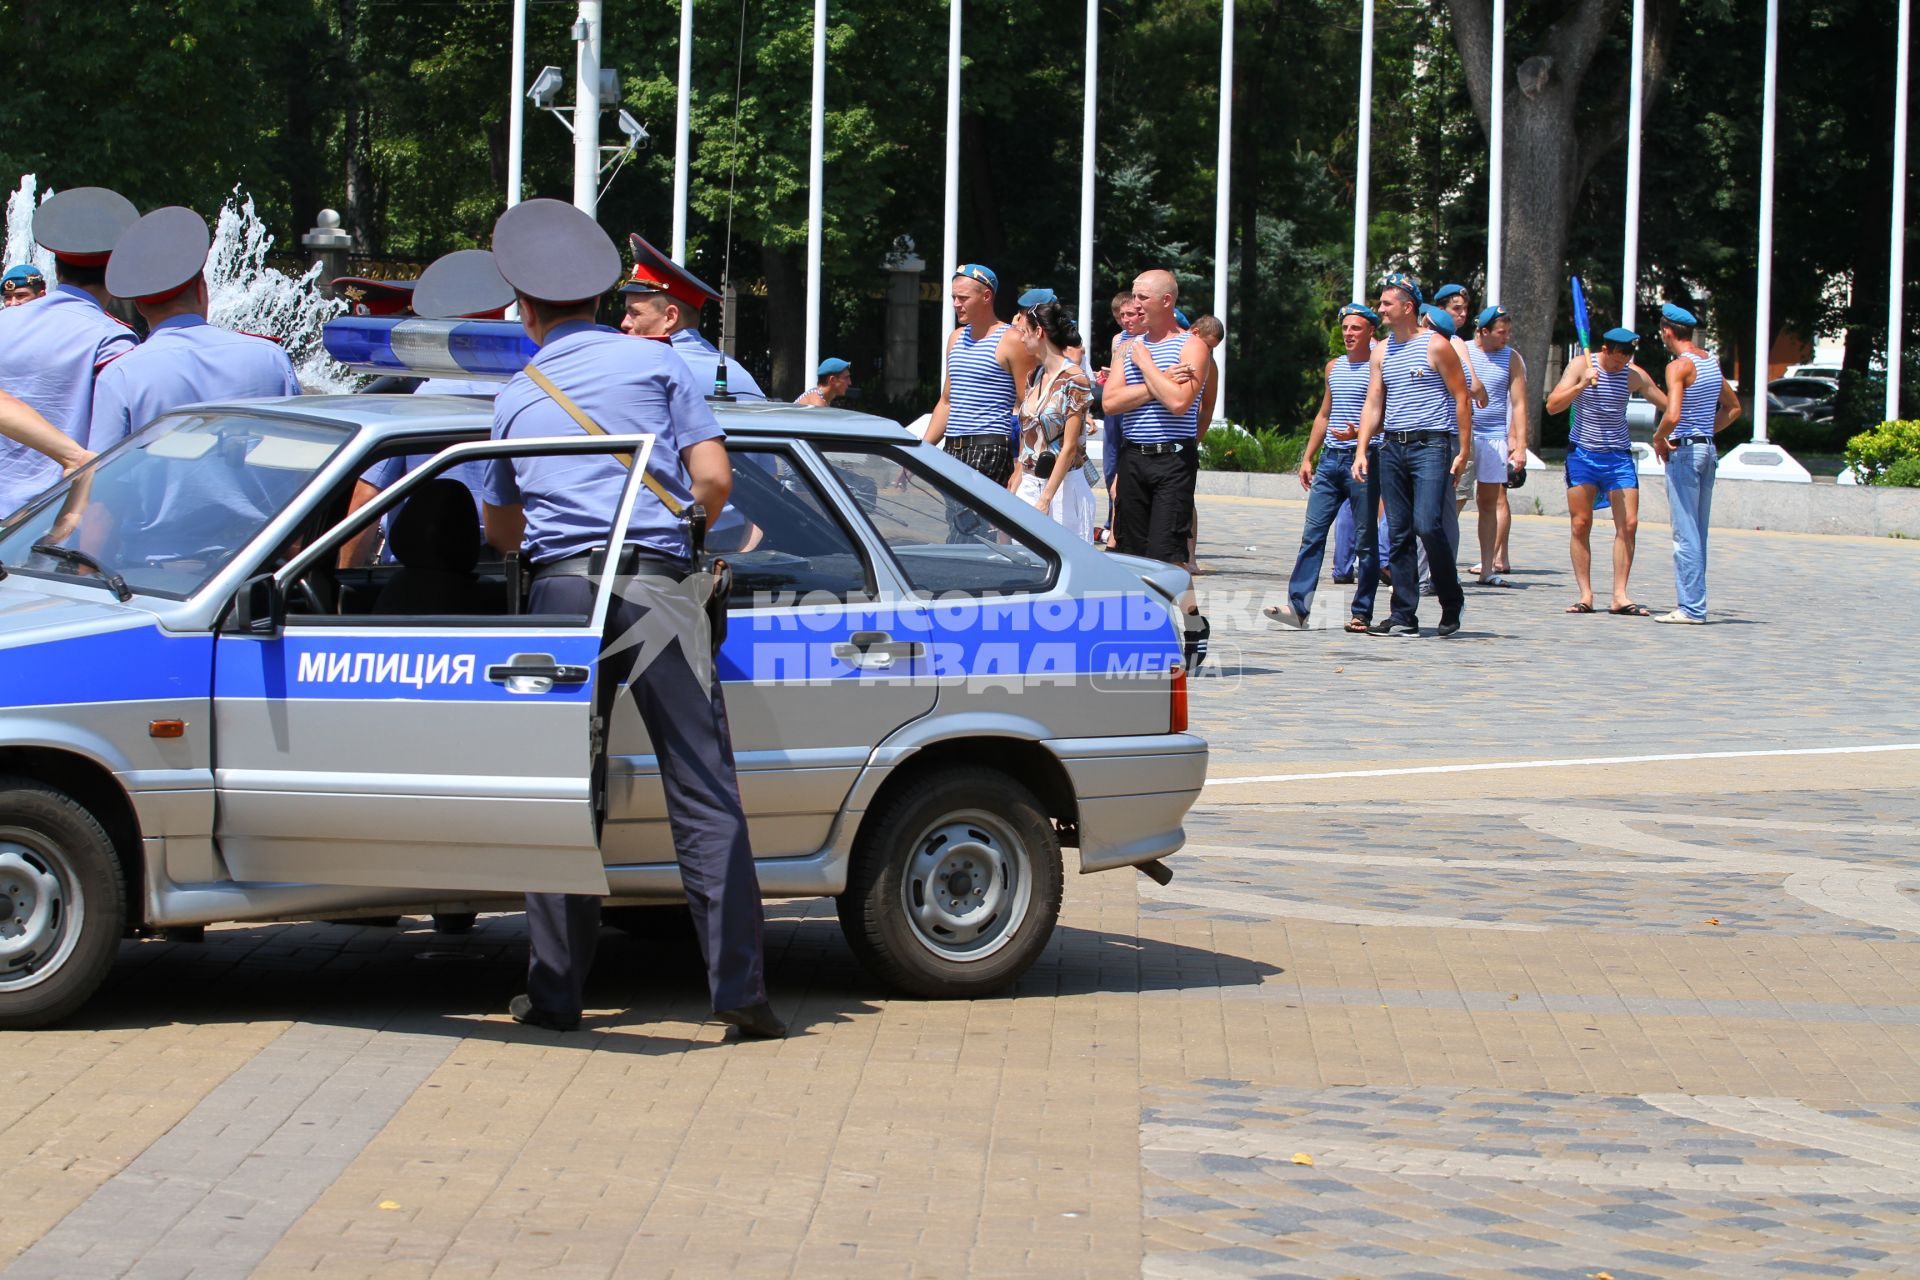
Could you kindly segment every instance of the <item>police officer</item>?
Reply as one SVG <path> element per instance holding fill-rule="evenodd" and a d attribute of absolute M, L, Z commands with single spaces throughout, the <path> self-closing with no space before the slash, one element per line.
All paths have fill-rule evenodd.
<path fill-rule="evenodd" d="M 145 215 L 117 239 L 107 268 L 105 285 L 115 297 L 132 300 L 150 327 L 146 342 L 101 372 L 91 407 L 88 446 L 100 453 L 173 408 L 204 401 L 300 395 L 301 390 L 292 363 L 280 346 L 270 340 L 213 326 L 207 321 L 208 293 L 202 272 L 212 240 L 205 218 L 190 209 L 169 205 Z"/>
<path fill-rule="evenodd" d="M 629 236 L 635 263 L 621 290 L 626 310 L 619 328 L 632 336 L 666 338 L 701 381 L 704 392 L 724 393 L 736 399 L 765 401 L 768 397 L 750 373 L 734 358 L 724 355 L 698 331 L 704 304 L 721 301 L 721 294 L 676 263 L 636 233 Z"/>
<path fill-rule="evenodd" d="M 0 387 L 27 404 L 78 445 L 87 446 L 97 372 L 136 346 L 134 331 L 106 313 L 105 265 L 119 235 L 139 218 L 136 208 L 122 196 L 101 187 L 77 187 L 55 195 L 35 210 L 35 241 L 55 255 L 57 286 L 34 306 L 0 309 Z M 9 513 L 60 479 L 61 467 L 43 453 L 16 442 L 0 442 L 0 516 Z"/>
<path fill-rule="evenodd" d="M 697 503 L 717 516 L 731 491 L 732 473 L 719 425 L 704 398 L 704 380 L 667 344 L 634 341 L 594 322 L 599 296 L 620 277 L 619 252 L 589 216 L 559 201 L 536 198 L 510 209 L 496 224 L 492 246 L 498 268 L 516 292 L 523 325 L 541 350 L 495 399 L 495 439 L 578 435 L 580 420 L 533 378 L 537 369 L 581 416 L 609 434 L 653 432 L 658 441 L 647 464 L 653 478 L 684 507 Z M 656 752 L 676 853 L 706 964 L 716 1016 L 749 1037 L 784 1036 L 765 991 L 761 905 L 720 684 L 711 678 L 704 689 L 684 639 L 676 639 L 629 676 L 637 709 Z M 488 538 L 500 551 L 522 550 L 534 567 L 530 608 L 536 613 L 591 613 L 596 586 L 589 558 L 604 542 L 628 476 L 628 465 L 612 455 L 513 459 L 494 461 L 483 494 Z M 599 901 L 590 895 L 527 895 L 530 940 L 529 991 L 509 1005 L 515 1020 L 558 1030 L 577 1027 L 599 927 Z M 626 543 L 640 552 L 640 577 L 684 579 L 691 550 L 685 524 L 649 492 L 640 494 Z M 626 637 L 641 627 L 650 608 L 622 593 L 609 608 L 609 636 Z M 634 661 L 631 650 L 601 661 L 602 689 L 611 689 Z"/>
<path fill-rule="evenodd" d="M 0 280 L 0 294 L 6 307 L 17 306 L 43 297 L 46 292 L 46 282 L 43 274 L 37 266 L 29 263 L 23 263 L 8 267 Z"/>

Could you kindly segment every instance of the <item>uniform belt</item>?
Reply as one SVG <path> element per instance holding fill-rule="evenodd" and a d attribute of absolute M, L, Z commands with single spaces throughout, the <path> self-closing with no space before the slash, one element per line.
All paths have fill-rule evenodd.
<path fill-rule="evenodd" d="M 591 552 L 539 563 L 532 566 L 532 580 L 537 581 L 549 578 L 566 576 L 597 577 L 604 571 L 604 550 L 596 550 Z M 667 570 L 678 576 L 685 576 L 689 571 L 688 563 L 660 554 L 639 551 L 629 548 L 622 559 L 633 563 L 633 572 L 644 566 Z"/>
<path fill-rule="evenodd" d="M 1185 447 L 1191 444 L 1191 440 L 1175 440 L 1169 441 L 1139 443 L 1130 441 L 1127 447 L 1144 455 L 1159 455 L 1179 452 Z"/>

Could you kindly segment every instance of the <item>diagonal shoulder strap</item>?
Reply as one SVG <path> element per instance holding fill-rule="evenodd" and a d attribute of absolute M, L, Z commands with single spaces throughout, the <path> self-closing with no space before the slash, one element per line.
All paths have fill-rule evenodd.
<path fill-rule="evenodd" d="M 609 434 L 602 428 L 536 366 L 530 363 L 523 369 L 533 381 L 589 435 L 604 436 Z M 643 471 L 642 478 L 644 484 L 676 518 L 683 516 L 685 508 L 649 471 Z M 621 453 L 614 455 L 630 469 L 635 461 L 632 454 Z"/>

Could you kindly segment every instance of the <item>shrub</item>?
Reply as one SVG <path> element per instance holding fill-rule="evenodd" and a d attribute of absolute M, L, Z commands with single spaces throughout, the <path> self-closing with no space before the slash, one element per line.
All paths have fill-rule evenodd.
<path fill-rule="evenodd" d="M 1794 455 L 1835 454 L 1842 452 L 1850 433 L 1830 421 L 1812 422 L 1797 414 L 1770 414 L 1768 431 L 1770 442 Z"/>
<path fill-rule="evenodd" d="M 1297 470 L 1303 457 L 1309 433 L 1304 430 L 1284 433 L 1276 429 L 1256 429 L 1250 432 L 1233 424 L 1218 424 L 1210 428 L 1200 447 L 1201 468 L 1219 471 L 1285 473 Z"/>
<path fill-rule="evenodd" d="M 1888 486 L 1920 487 L 1920 420 L 1886 421 L 1872 430 L 1855 435 L 1846 445 L 1845 458 L 1864 483 Z"/>

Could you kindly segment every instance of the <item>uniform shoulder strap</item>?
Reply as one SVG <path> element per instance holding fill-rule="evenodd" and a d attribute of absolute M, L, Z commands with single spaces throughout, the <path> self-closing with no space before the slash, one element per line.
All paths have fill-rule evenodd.
<path fill-rule="evenodd" d="M 588 435 L 603 436 L 609 434 L 602 428 L 536 366 L 530 363 L 523 368 L 533 382 L 575 421 Z M 643 471 L 642 478 L 646 486 L 676 518 L 684 514 L 684 506 L 648 471 Z M 631 469 L 635 461 L 632 454 L 621 453 L 615 456 Z"/>

